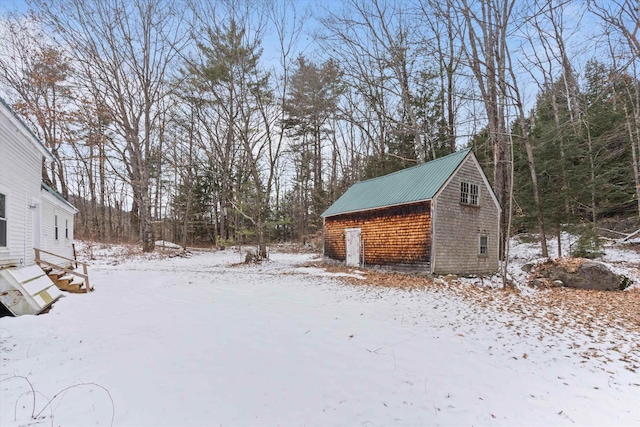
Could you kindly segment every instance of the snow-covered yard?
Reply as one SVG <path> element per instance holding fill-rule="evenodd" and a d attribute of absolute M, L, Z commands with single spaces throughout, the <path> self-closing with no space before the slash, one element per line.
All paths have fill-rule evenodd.
<path fill-rule="evenodd" d="M 374 273 L 313 267 L 313 255 L 275 253 L 262 265 L 237 265 L 242 255 L 229 250 L 215 253 L 196 253 L 190 258 L 153 259 L 133 256 L 115 263 L 105 259 L 93 265 L 90 274 L 96 291 L 90 294 L 71 294 L 57 302 L 49 314 L 0 319 L 0 425 L 231 426 L 263 426 L 586 425 L 640 425 L 640 328 L 633 322 L 617 321 L 582 306 L 578 316 L 562 297 L 577 303 L 586 295 L 575 291 L 568 295 L 550 291 L 509 292 L 475 286 L 468 281 L 394 287 L 372 285 L 381 281 L 406 279 Z"/>

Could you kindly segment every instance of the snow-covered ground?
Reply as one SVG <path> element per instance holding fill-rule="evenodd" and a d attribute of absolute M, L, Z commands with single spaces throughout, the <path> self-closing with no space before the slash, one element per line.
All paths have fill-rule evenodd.
<path fill-rule="evenodd" d="M 510 242 L 508 272 L 508 278 L 522 291 L 528 291 L 528 273 L 522 270 L 523 264 L 543 262 L 540 244 L 534 235 L 524 235 L 512 238 Z M 640 289 L 640 249 L 637 243 L 624 245 L 608 242 L 603 245 L 603 255 L 594 260 L 606 264 L 611 271 L 618 275 L 623 275 L 632 280 L 633 284 L 630 289 Z M 561 240 L 562 250 L 561 256 L 566 257 L 570 256 L 572 246 L 577 242 L 578 238 L 563 231 Z M 548 256 L 553 259 L 558 258 L 557 238 L 548 238 L 547 242 Z M 482 282 L 485 286 L 502 287 L 502 278 L 498 275 L 487 278 Z M 475 284 L 477 281 L 472 280 Z"/>
<path fill-rule="evenodd" d="M 561 304 L 555 307 L 520 304 L 532 296 L 475 287 L 470 282 L 433 284 L 411 290 L 370 284 L 388 276 L 355 270 L 332 271 L 312 265 L 313 255 L 272 253 L 270 261 L 259 265 L 238 265 L 244 256 L 231 250 L 195 253 L 191 258 L 144 256 L 121 249 L 91 247 L 94 262 L 89 273 L 96 291 L 89 294 L 68 294 L 47 315 L 0 319 L 0 425 L 121 426 L 365 426 L 485 425 L 498 426 L 537 425 L 640 425 L 640 326 L 621 322 L 602 324 L 598 315 L 587 324 L 569 319 L 571 312 Z"/>

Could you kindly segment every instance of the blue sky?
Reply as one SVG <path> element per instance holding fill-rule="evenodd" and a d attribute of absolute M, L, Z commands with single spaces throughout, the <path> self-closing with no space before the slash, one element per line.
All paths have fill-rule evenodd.
<path fill-rule="evenodd" d="M 27 3 L 23 0 L 0 0 L 0 13 L 5 13 L 11 11 L 15 11 L 22 12 L 27 9 Z"/>

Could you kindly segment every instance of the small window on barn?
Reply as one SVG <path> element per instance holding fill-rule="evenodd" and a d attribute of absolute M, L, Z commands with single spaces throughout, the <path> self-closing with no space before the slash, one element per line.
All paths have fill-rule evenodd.
<path fill-rule="evenodd" d="M 58 232 L 58 217 L 56 214 L 54 217 L 54 232 L 55 240 L 58 240 L 59 233 Z"/>
<path fill-rule="evenodd" d="M 478 185 L 474 184 L 470 184 L 470 204 L 474 205 L 478 205 Z"/>
<path fill-rule="evenodd" d="M 4 194 L 0 194 L 0 247 L 7 247 L 7 225 L 6 204 L 6 197 Z"/>
<path fill-rule="evenodd" d="M 460 202 L 463 203 L 467 204 L 469 200 L 469 183 L 463 182 L 461 182 L 461 195 Z"/>
<path fill-rule="evenodd" d="M 466 182 L 461 182 L 460 191 L 460 203 L 464 204 L 479 205 L 479 189 L 477 184 L 473 184 Z"/>
<path fill-rule="evenodd" d="M 68 219 L 65 219 L 65 238 L 68 239 L 69 237 L 69 236 Z"/>
<path fill-rule="evenodd" d="M 487 256 L 488 252 L 488 236 L 480 236 L 479 239 L 479 250 L 478 254 L 481 256 Z"/>

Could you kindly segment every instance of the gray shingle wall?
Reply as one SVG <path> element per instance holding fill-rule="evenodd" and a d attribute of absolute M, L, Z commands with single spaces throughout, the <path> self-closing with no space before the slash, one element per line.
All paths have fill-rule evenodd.
<path fill-rule="evenodd" d="M 490 189 L 485 186 L 481 173 L 470 155 L 464 162 L 458 171 L 438 195 L 434 203 L 432 221 L 434 233 L 433 240 L 433 272 L 437 274 L 482 274 L 498 271 L 499 211 L 491 197 Z M 460 203 L 460 185 L 462 181 L 479 185 L 479 206 L 468 206 Z M 482 234 L 488 236 L 488 250 L 486 256 L 479 256 L 479 238 Z"/>

